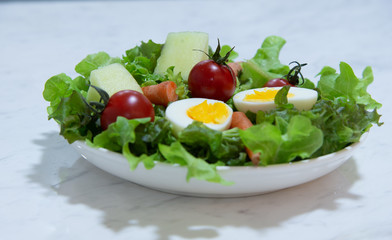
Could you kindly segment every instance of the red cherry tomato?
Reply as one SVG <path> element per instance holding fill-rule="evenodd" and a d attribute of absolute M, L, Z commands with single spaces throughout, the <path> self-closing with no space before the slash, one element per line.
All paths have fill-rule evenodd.
<path fill-rule="evenodd" d="M 105 108 L 102 113 L 100 121 L 102 129 L 107 129 L 110 124 L 116 121 L 118 116 L 124 117 L 128 119 L 143 118 L 151 117 L 151 121 L 154 121 L 155 114 L 154 109 L 152 104 L 144 95 L 139 92 L 131 90 L 122 90 L 112 95 L 109 100 Z"/>
<path fill-rule="evenodd" d="M 276 78 L 277 79 L 272 79 L 267 82 L 263 87 L 282 87 L 288 85 L 293 86 L 295 85 L 290 84 L 286 79 Z"/>
<path fill-rule="evenodd" d="M 225 102 L 231 98 L 235 90 L 236 86 L 236 78 L 234 74 L 230 68 L 226 65 L 218 63 L 211 59 L 209 60 L 205 60 L 200 62 L 193 67 L 189 75 L 188 82 L 189 89 L 191 93 L 192 97 L 196 97 L 213 99 L 220 100 Z"/>

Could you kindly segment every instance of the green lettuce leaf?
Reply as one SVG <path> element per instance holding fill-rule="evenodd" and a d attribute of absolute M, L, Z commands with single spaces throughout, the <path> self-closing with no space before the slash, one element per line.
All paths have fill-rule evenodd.
<path fill-rule="evenodd" d="M 221 48 L 220 52 L 220 56 L 223 57 L 233 48 L 228 45 L 223 45 Z M 230 54 L 228 58 L 228 62 L 232 62 L 240 55 L 235 51 L 233 50 L 235 49 L 233 49 Z"/>
<path fill-rule="evenodd" d="M 133 119 L 129 120 L 123 117 L 118 117 L 116 122 L 109 125 L 108 129 L 107 129 L 96 136 L 89 144 L 94 147 L 101 147 L 113 151 L 123 153 L 129 163 L 131 169 L 135 169 L 142 161 L 147 169 L 154 167 L 154 161 L 159 161 L 163 159 L 158 152 L 158 146 L 160 143 L 165 144 L 170 144 L 176 140 L 171 133 L 171 124 L 165 119 L 161 118 L 151 123 L 149 118 L 137 119 Z"/>
<path fill-rule="evenodd" d="M 48 114 L 52 113 L 56 109 L 62 98 L 68 97 L 75 91 L 79 92 L 83 95 L 88 89 L 88 81 L 84 78 L 80 76 L 73 79 L 65 74 L 61 73 L 52 77 L 46 81 L 45 86 L 43 93 L 43 96 L 46 101 L 50 102 L 50 106 L 48 108 Z"/>
<path fill-rule="evenodd" d="M 368 111 L 364 104 L 356 104 L 342 97 L 332 100 L 322 99 L 316 102 L 315 106 L 311 110 L 305 111 L 298 111 L 297 109 L 288 107 L 283 107 L 272 110 L 266 113 L 260 111 L 254 116 L 250 116 L 251 119 L 255 119 L 256 124 L 268 123 L 277 126 L 280 130 L 284 129 L 285 122 L 289 122 L 294 116 L 300 115 L 309 119 L 312 123 L 312 125 L 323 131 L 323 145 L 313 153 L 311 157 L 317 157 L 340 150 L 350 144 L 356 142 L 358 142 L 363 133 L 369 130 L 374 124 L 381 125 L 380 116 L 376 110 Z"/>
<path fill-rule="evenodd" d="M 301 112 L 301 114 L 311 119 L 313 125 L 323 130 L 324 136 L 324 143 L 317 152 L 314 153 L 312 157 L 320 156 L 340 150 L 350 144 L 359 141 L 362 134 L 370 129 L 375 124 L 381 127 L 380 116 L 376 110 L 368 111 L 365 105 L 361 104 L 356 104 L 342 97 L 340 97 L 333 100 L 319 100 L 310 111 Z"/>
<path fill-rule="evenodd" d="M 161 81 L 174 81 L 172 82 L 176 83 L 177 89 L 176 87 L 176 92 L 178 96 L 178 99 L 184 99 L 189 98 L 190 92 L 188 87 L 187 80 L 183 79 L 180 73 L 175 74 L 174 71 L 174 67 L 169 67 L 167 70 L 163 80 Z"/>
<path fill-rule="evenodd" d="M 157 63 L 157 60 L 161 53 L 162 45 L 149 40 L 148 42 L 141 42 L 140 45 L 126 51 L 126 55 L 122 57 L 126 68 L 131 74 L 139 84 L 143 86 L 144 83 L 151 81 L 156 81 L 161 80 L 162 76 L 153 73 Z"/>
<path fill-rule="evenodd" d="M 51 102 L 47 109 L 49 119 L 54 119 L 60 126 L 60 134 L 70 143 L 91 136 L 97 132 L 98 128 L 95 123 L 96 118 L 91 110 L 87 106 L 83 100 L 84 95 L 88 89 L 88 83 L 87 79 L 81 76 L 72 79 L 63 73 L 52 77 L 46 81 L 43 96 L 46 101 Z"/>
<path fill-rule="evenodd" d="M 164 81 L 172 81 L 176 83 L 177 87 L 176 92 L 180 100 L 189 97 L 189 92 L 187 82 L 182 78 L 180 73 L 176 74 L 173 71 L 174 67 L 169 67 L 166 72 L 163 76 L 159 74 L 154 74 L 154 70 L 157 64 L 157 60 L 161 54 L 162 44 L 158 44 L 150 40 L 147 42 L 142 42 L 140 46 L 135 47 L 126 51 L 126 55 L 123 58 L 126 68 L 132 75 L 136 80 L 142 87 L 146 86 L 153 85 L 160 83 Z"/>
<path fill-rule="evenodd" d="M 219 183 L 225 185 L 229 185 L 234 184 L 223 179 L 218 173 L 215 165 L 207 163 L 206 161 L 200 158 L 195 157 L 191 154 L 182 146 L 180 142 L 176 141 L 170 145 L 166 145 L 162 144 L 159 145 L 159 149 L 163 156 L 167 159 L 169 163 L 176 164 L 188 167 L 188 172 L 186 178 L 188 182 L 191 178 L 195 178 L 201 180 L 205 180 L 211 182 Z"/>
<path fill-rule="evenodd" d="M 196 157 L 201 158 L 210 163 L 214 163 L 221 162 L 226 165 L 232 166 L 237 165 L 244 165 L 246 161 L 246 154 L 244 154 L 244 146 L 239 135 L 238 129 L 232 129 L 221 132 L 209 128 L 200 122 L 195 121 L 186 128 L 180 132 L 178 139 L 186 149 L 189 152 Z"/>
<path fill-rule="evenodd" d="M 78 73 L 86 78 L 90 76 L 91 71 L 92 71 L 101 67 L 114 63 L 122 63 L 122 60 L 119 58 L 113 58 L 109 56 L 110 55 L 105 52 L 97 52 L 99 53 L 91 54 L 89 55 L 76 65 L 75 70 Z"/>
<path fill-rule="evenodd" d="M 81 140 L 90 137 L 96 133 L 99 129 L 96 124 L 97 119 L 92 112 L 87 106 L 83 100 L 83 96 L 78 92 L 74 90 L 70 96 L 61 98 L 60 103 L 56 107 L 49 115 L 49 119 L 55 119 L 60 125 L 60 134 L 70 143 L 71 143 L 77 140 Z"/>
<path fill-rule="evenodd" d="M 156 115 L 154 123 L 147 119 L 134 119 L 130 120 L 120 117 L 103 132 L 99 125 L 99 116 L 84 101 L 88 89 L 90 73 L 97 68 L 116 62 L 124 65 L 142 87 L 166 81 L 176 82 L 179 99 L 189 98 L 188 83 L 178 74 L 174 74 L 173 67 L 168 68 L 164 76 L 154 74 L 154 70 L 163 45 L 155 43 L 150 40 L 126 51 L 122 58 L 113 58 L 104 52 L 89 55 L 75 66 L 75 71 L 81 75 L 73 79 L 64 73 L 54 76 L 47 80 L 43 94 L 44 99 L 50 103 L 48 110 L 49 119 L 54 119 L 60 126 L 60 134 L 71 143 L 77 140 L 85 140 L 91 147 L 100 147 L 123 154 L 129 163 L 130 168 L 134 169 L 142 162 L 147 169 L 154 167 L 156 160 L 188 167 L 187 180 L 195 178 L 227 185 L 231 184 L 220 177 L 215 167 L 222 165 L 229 166 L 244 166 L 252 164 L 247 157 L 245 146 L 261 154 L 260 165 L 266 165 L 289 162 L 319 156 L 337 151 L 354 142 L 359 141 L 361 135 L 375 124 L 382 125 L 377 109 L 382 105 L 374 100 L 367 91 L 367 87 L 373 82 L 373 74 L 370 67 L 365 68 L 361 78 L 356 77 L 350 66 L 344 62 L 340 63 L 340 74 L 330 67 L 324 67 L 319 74 L 318 89 L 321 96 L 312 109 L 307 111 L 299 111 L 286 101 L 289 87 L 282 88 L 275 98 L 277 108 L 268 112 L 246 113 L 255 125 L 247 130 L 232 129 L 221 132 L 210 129 L 198 122 L 191 124 L 180 133 L 178 138 L 173 136 L 171 123 L 164 118 L 165 110 L 164 106 L 154 106 Z M 284 77 L 289 71 L 289 66 L 282 64 L 279 60 L 279 54 L 286 41 L 278 36 L 267 37 L 252 59 L 242 63 L 243 70 L 239 77 L 236 92 L 247 89 L 261 87 L 270 79 Z M 314 88 L 314 84 L 306 78 L 305 83 L 300 87 Z M 225 55 L 231 48 L 227 45 L 222 47 L 220 54 Z M 234 50 L 230 56 L 229 61 L 233 61 L 238 55 Z"/>
<path fill-rule="evenodd" d="M 382 105 L 372 98 L 367 91 L 367 87 L 373 82 L 373 75 L 372 70 L 369 66 L 365 68 L 362 74 L 362 78 L 357 78 L 354 73 L 352 68 L 345 62 L 341 62 L 339 66 L 340 68 L 340 74 L 336 73 L 336 70 L 330 67 L 324 67 L 318 75 L 320 75 L 320 79 L 317 86 L 321 93 L 323 98 L 332 100 L 339 97 L 344 97 L 353 102 L 356 103 L 365 105 L 367 109 L 380 108 Z"/>
<path fill-rule="evenodd" d="M 296 115 L 291 118 L 289 122 L 285 123 L 285 119 L 279 118 L 280 125 L 278 126 L 272 124 L 268 122 L 264 122 L 258 125 L 255 125 L 245 130 L 240 130 L 240 136 L 246 146 L 254 152 L 261 152 L 260 164 L 265 165 L 281 163 L 287 163 L 298 158 L 305 158 L 310 157 L 313 153 L 319 149 L 323 142 L 323 133 L 318 127 L 313 126 L 309 118 L 300 115 Z"/>
<path fill-rule="evenodd" d="M 279 78 L 288 73 L 290 69 L 289 66 L 282 64 L 279 59 L 279 55 L 282 48 L 286 42 L 283 38 L 276 36 L 269 36 L 263 41 L 261 48 L 259 48 L 253 58 L 249 60 L 242 63 L 243 70 L 240 76 L 240 80 L 241 84 L 248 85 L 249 88 L 255 88 L 262 87 L 268 81 L 274 78 Z"/>
<path fill-rule="evenodd" d="M 237 88 L 236 92 L 254 88 L 258 88 L 262 87 L 270 80 L 276 78 L 282 78 L 289 73 L 290 69 L 289 65 L 282 64 L 279 59 L 279 55 L 281 50 L 286 42 L 283 38 L 276 36 L 268 36 L 264 41 L 261 46 L 257 51 L 253 58 L 241 63 L 243 70 L 239 77 L 240 84 Z M 300 83 L 299 87 L 313 89 L 315 86 L 313 82 L 306 78 L 303 78 L 304 82 Z"/>

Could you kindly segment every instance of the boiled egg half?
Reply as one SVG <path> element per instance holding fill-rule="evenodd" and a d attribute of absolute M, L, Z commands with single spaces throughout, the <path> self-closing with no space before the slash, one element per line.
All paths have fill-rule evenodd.
<path fill-rule="evenodd" d="M 215 130 L 221 131 L 225 130 L 229 128 L 231 123 L 233 110 L 228 105 L 221 101 L 209 99 L 201 98 L 190 98 L 176 101 L 170 104 L 167 108 L 165 112 L 166 118 L 172 123 L 173 127 L 173 131 L 176 136 L 178 133 L 189 125 L 194 121 L 198 121 L 203 123 L 208 127 Z"/>
<path fill-rule="evenodd" d="M 266 111 L 276 108 L 276 104 L 274 103 L 274 99 L 277 93 L 282 87 L 267 87 L 263 88 L 247 90 L 238 93 L 233 97 L 233 101 L 236 108 L 240 111 L 245 113 L 249 111 L 256 113 L 261 110 Z M 288 103 L 293 104 L 296 109 L 301 110 L 307 110 L 311 109 L 316 102 L 318 95 L 317 91 L 310 89 L 295 87 L 291 87 L 287 95 Z"/>

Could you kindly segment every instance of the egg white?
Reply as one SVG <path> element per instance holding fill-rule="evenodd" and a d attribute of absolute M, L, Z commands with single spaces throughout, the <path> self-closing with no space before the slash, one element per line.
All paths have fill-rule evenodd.
<path fill-rule="evenodd" d="M 229 128 L 232 120 L 232 116 L 233 110 L 228 105 L 221 101 L 209 99 L 201 98 L 190 98 L 176 101 L 170 104 L 167 108 L 165 112 L 165 118 L 171 122 L 173 127 L 173 133 L 177 136 L 179 132 L 191 124 L 194 120 L 187 115 L 187 110 L 192 107 L 201 103 L 207 99 L 207 103 L 211 103 L 220 102 L 224 104 L 227 108 L 229 112 L 229 115 L 225 122 L 221 124 L 203 123 L 203 124 L 212 129 L 220 131 L 223 131 Z"/>
<path fill-rule="evenodd" d="M 236 108 L 240 111 L 245 113 L 249 111 L 256 113 L 261 110 L 264 111 L 268 111 L 276 108 L 276 103 L 275 105 L 274 100 L 270 101 L 260 102 L 251 102 L 243 100 L 247 94 L 253 94 L 254 90 L 259 91 L 264 91 L 268 89 L 273 89 L 280 90 L 282 87 L 272 87 L 270 88 L 262 88 L 246 90 L 238 93 L 233 97 L 233 101 Z M 295 87 L 291 87 L 288 92 L 294 94 L 294 96 L 288 98 L 288 103 L 293 104 L 296 109 L 301 110 L 307 110 L 311 109 L 316 102 L 318 95 L 317 91 L 310 89 Z"/>

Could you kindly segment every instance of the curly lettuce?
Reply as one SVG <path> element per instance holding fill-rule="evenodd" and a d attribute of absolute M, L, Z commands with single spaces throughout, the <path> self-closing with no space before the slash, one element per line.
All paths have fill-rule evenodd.
<path fill-rule="evenodd" d="M 177 138 L 173 135 L 171 123 L 165 119 L 165 107 L 155 106 L 155 121 L 151 122 L 147 119 L 134 119 L 130 120 L 120 117 L 103 132 L 99 125 L 99 116 L 88 107 L 84 99 L 88 90 L 91 71 L 113 63 L 122 63 L 142 87 L 170 80 L 177 84 L 177 93 L 180 99 L 189 98 L 188 83 L 178 74 L 174 74 L 173 67 L 169 67 L 164 75 L 154 75 L 154 70 L 163 45 L 150 40 L 126 51 L 122 58 L 112 57 L 104 52 L 90 54 L 76 65 L 75 70 L 80 76 L 72 78 L 63 73 L 54 76 L 47 80 L 43 94 L 44 99 L 51 103 L 47 109 L 49 118 L 55 120 L 60 126 L 60 134 L 71 143 L 78 140 L 85 140 L 91 147 L 100 147 L 123 154 L 132 170 L 141 163 L 148 169 L 153 168 L 157 161 L 184 166 L 188 169 L 187 180 L 194 178 L 227 185 L 231 184 L 220 177 L 216 166 L 244 166 L 252 164 L 245 151 L 245 147 L 260 153 L 260 166 L 284 163 L 320 156 L 337 151 L 354 142 L 359 141 L 361 135 L 374 125 L 382 125 L 377 109 L 382 106 L 367 93 L 368 86 L 374 81 L 371 67 L 365 67 L 361 78 L 357 77 L 347 63 L 341 62 L 339 66 L 340 73 L 328 65 L 320 71 L 317 87 L 307 78 L 301 87 L 316 89 L 319 93 L 319 98 L 313 108 L 307 111 L 299 111 L 286 101 L 288 88 L 283 88 L 275 98 L 277 108 L 268 112 L 246 113 L 255 125 L 246 130 L 230 129 L 222 132 L 213 130 L 196 121 L 180 132 Z M 237 92 L 245 89 L 262 87 L 268 80 L 286 75 L 290 70 L 289 66 L 280 62 L 279 55 L 286 41 L 278 36 L 271 36 L 266 38 L 254 57 L 242 63 L 243 69 L 238 78 Z M 223 46 L 221 51 L 223 55 L 230 51 L 231 47 Z M 233 61 L 239 55 L 233 51 L 229 61 Z"/>

